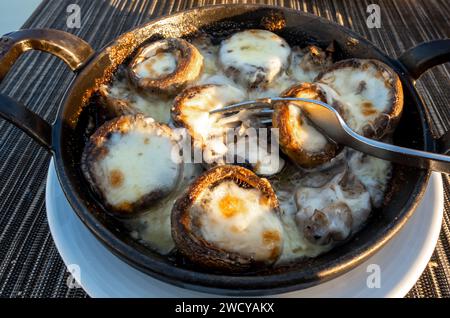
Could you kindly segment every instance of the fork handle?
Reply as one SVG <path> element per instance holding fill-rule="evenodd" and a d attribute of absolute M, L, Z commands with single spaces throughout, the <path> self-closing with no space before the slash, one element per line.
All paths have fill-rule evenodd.
<path fill-rule="evenodd" d="M 435 171 L 446 173 L 450 173 L 450 156 L 402 147 L 389 144 L 367 138 L 356 133 L 349 129 L 345 129 L 348 135 L 349 141 L 348 146 L 354 149 L 379 158 L 400 164 L 425 169 L 429 169 Z M 352 140 L 350 139 L 355 139 L 358 141 Z"/>

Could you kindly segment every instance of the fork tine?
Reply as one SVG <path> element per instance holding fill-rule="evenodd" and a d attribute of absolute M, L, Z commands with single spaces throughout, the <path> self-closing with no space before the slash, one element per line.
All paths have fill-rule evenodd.
<path fill-rule="evenodd" d="M 210 114 L 225 114 L 242 110 L 250 110 L 267 109 L 271 109 L 272 105 L 269 103 L 262 101 L 257 100 L 253 100 L 251 101 L 247 101 L 235 104 L 211 111 L 210 110 Z"/>
<path fill-rule="evenodd" d="M 258 123 L 265 125 L 270 124 L 273 111 L 273 104 L 280 101 L 288 101 L 292 102 L 299 101 L 316 104 L 330 106 L 320 101 L 305 98 L 287 97 L 275 97 L 271 98 L 263 98 L 255 100 L 241 102 L 208 112 L 211 115 L 222 116 L 216 120 L 221 125 L 236 125 L 240 122 L 242 122 L 242 119 L 247 117 L 241 115 L 245 113 L 248 118 L 253 117 L 257 119 Z"/>
<path fill-rule="evenodd" d="M 216 122 L 217 125 L 230 127 L 237 127 L 243 122 L 240 118 L 232 116 L 228 116 L 230 117 L 223 117 L 219 118 Z M 265 125 L 270 125 L 272 124 L 272 120 L 271 116 L 257 116 L 254 120 L 254 124 Z M 245 119 L 247 119 L 251 117 L 256 117 L 254 116 L 250 116 Z"/>
<path fill-rule="evenodd" d="M 263 125 L 272 125 L 272 118 L 270 117 L 271 118 L 262 119 L 258 122 L 261 123 Z"/>

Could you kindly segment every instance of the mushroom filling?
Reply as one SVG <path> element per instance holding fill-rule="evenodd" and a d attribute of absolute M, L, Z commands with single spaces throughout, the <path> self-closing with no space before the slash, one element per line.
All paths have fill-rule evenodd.
<path fill-rule="evenodd" d="M 118 213 L 128 214 L 137 212 L 149 206 L 153 201 L 166 195 L 176 186 L 181 170 L 181 165 L 173 161 L 171 157 L 172 149 L 176 142 L 169 127 L 156 123 L 152 119 L 141 116 L 124 116 L 109 122 L 100 127 L 92 136 L 84 151 L 82 161 L 82 168 L 86 177 L 108 206 Z"/>
<path fill-rule="evenodd" d="M 280 221 L 268 199 L 260 190 L 253 188 L 244 189 L 232 181 L 224 181 L 215 187 L 205 189 L 193 204 L 190 211 L 193 223 L 202 237 L 208 242 L 221 249 L 251 258 L 257 261 L 275 261 L 281 253 L 283 240 L 283 231 Z"/>
<path fill-rule="evenodd" d="M 292 53 L 290 59 L 290 66 L 288 72 L 290 72 L 295 79 L 300 82 L 311 82 L 315 79 L 318 74 L 328 67 L 332 65 L 333 62 L 332 59 L 331 49 L 323 50 L 316 46 L 311 45 L 304 48 L 301 48 L 297 46 L 292 49 Z"/>
<path fill-rule="evenodd" d="M 314 243 L 323 245 L 331 243 L 333 241 L 339 241 L 347 239 L 352 231 L 357 231 L 363 224 L 367 218 L 371 210 L 371 206 L 370 195 L 362 183 L 348 170 L 334 177 L 328 184 L 319 188 L 305 187 L 299 187 L 296 191 L 296 203 L 297 207 L 296 220 L 298 225 L 303 232 L 306 239 Z"/>
<path fill-rule="evenodd" d="M 286 41 L 277 35 L 269 31 L 263 30 L 245 30 L 247 31 L 238 32 L 222 42 L 220 47 L 219 58 L 225 72 L 235 79 L 239 83 L 250 88 L 254 88 L 260 86 L 264 86 L 273 81 L 288 65 L 288 58 L 290 54 L 290 48 Z"/>

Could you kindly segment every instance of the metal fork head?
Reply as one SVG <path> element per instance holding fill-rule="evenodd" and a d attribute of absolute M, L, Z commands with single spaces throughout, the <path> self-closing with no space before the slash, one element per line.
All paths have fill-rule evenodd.
<path fill-rule="evenodd" d="M 397 146 L 370 139 L 354 132 L 344 121 L 340 115 L 334 108 L 327 104 L 320 101 L 303 98 L 287 97 L 278 97 L 244 102 L 222 108 L 211 112 L 213 114 L 227 114 L 239 111 L 248 110 L 266 110 L 266 114 L 270 113 L 275 102 L 294 102 L 289 105 L 294 105 L 300 107 L 301 109 L 316 128 L 325 135 L 336 142 L 375 157 L 405 165 L 442 172 L 450 174 L 450 157 L 445 155 L 438 154 L 412 149 Z"/>
<path fill-rule="evenodd" d="M 273 105 L 278 102 L 293 102 L 290 104 L 300 108 L 317 129 L 332 139 L 337 142 L 342 142 L 348 138 L 348 134 L 354 133 L 346 124 L 338 112 L 331 106 L 323 102 L 316 100 L 304 98 L 290 97 L 275 97 L 273 98 L 265 98 L 242 102 L 211 111 L 210 114 L 222 115 L 224 116 L 236 113 L 242 111 L 248 111 L 262 118 L 261 121 L 267 123 L 271 122 L 271 118 L 273 110 Z"/>

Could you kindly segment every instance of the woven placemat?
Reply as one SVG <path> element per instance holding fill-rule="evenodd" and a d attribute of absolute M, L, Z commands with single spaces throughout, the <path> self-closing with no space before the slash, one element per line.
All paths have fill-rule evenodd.
<path fill-rule="evenodd" d="M 26 135 L 0 118 L 0 297 L 88 297 L 81 289 L 68 289 L 66 282 L 69 275 L 56 249 L 49 231 L 45 210 L 45 182 L 50 156 Z M 407 49 L 421 42 L 450 37 L 450 2 L 443 0 L 330 1 L 326 0 L 306 1 L 251 1 L 290 7 L 324 17 L 354 30 L 374 43 L 389 55 L 395 57 Z M 88 0 L 83 1 L 67 0 L 44 0 L 25 24 L 23 28 L 54 28 L 70 32 L 86 40 L 97 50 L 125 31 L 158 16 L 197 6 L 238 1 L 206 1 Z M 31 109 L 50 121 L 54 119 L 60 101 L 65 90 L 74 76 L 60 60 L 49 55 L 37 52 L 30 52 L 21 57 L 0 87 L 0 91 L 29 105 Z M 450 291 L 450 230 L 449 207 L 450 179 L 445 175 L 445 212 L 443 226 L 436 249 L 423 275 L 407 296 L 411 297 L 450 297 Z M 448 65 L 436 67 L 423 76 L 416 84 L 426 103 L 433 131 L 437 136 L 450 127 L 450 91 L 448 87 L 450 80 L 450 69 Z M 367 17 L 366 8 L 371 3 L 379 4 L 381 11 L 381 28 L 368 28 L 366 22 Z M 81 28 L 69 29 L 66 24 L 68 4 L 78 4 L 81 9 Z"/>

